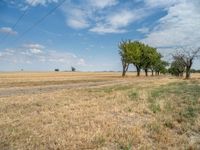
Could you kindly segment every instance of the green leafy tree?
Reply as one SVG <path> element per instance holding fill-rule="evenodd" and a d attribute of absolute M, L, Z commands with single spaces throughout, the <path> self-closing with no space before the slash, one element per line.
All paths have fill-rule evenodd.
<path fill-rule="evenodd" d="M 145 75 L 148 76 L 148 71 L 149 69 L 153 70 L 153 68 L 151 67 L 155 66 L 155 65 L 158 60 L 157 61 L 158 57 L 159 57 L 156 49 L 147 45 L 146 44 L 142 50 L 142 61 L 144 72 L 145 70 Z"/>
<path fill-rule="evenodd" d="M 130 51 L 130 45 L 131 41 L 130 40 L 128 41 L 122 41 L 120 42 L 118 48 L 119 46 L 119 53 L 121 57 L 122 66 L 123 68 L 122 72 L 122 76 L 124 77 L 128 69 L 130 63 L 131 63 L 130 53 L 131 49 Z"/>
<path fill-rule="evenodd" d="M 122 65 L 123 69 L 122 76 L 125 76 L 126 71 L 127 71 L 130 64 L 133 64 L 136 68 L 137 72 L 137 76 L 141 75 L 140 74 L 140 73 L 142 66 L 142 49 L 144 45 L 144 44 L 141 43 L 137 41 L 132 42 L 131 40 L 128 40 L 120 42 L 119 47 L 119 53 L 121 57 Z"/>
<path fill-rule="evenodd" d="M 127 41 L 123 41 L 119 43 L 119 53 L 121 57 L 122 65 L 123 69 L 122 74 L 122 76 L 125 76 L 126 73 L 130 64 L 133 64 L 136 68 L 137 72 L 137 76 L 140 76 L 141 69 L 144 69 L 146 76 L 148 75 L 148 70 L 151 69 L 153 75 L 153 71 L 155 71 L 159 74 L 161 71 L 164 72 L 166 66 L 164 62 L 164 61 L 161 60 L 162 56 L 157 52 L 156 48 L 151 47 L 148 45 L 146 45 L 138 41 L 134 41 L 128 40 Z"/>
<path fill-rule="evenodd" d="M 142 70 L 143 63 L 142 58 L 143 60 L 142 56 L 143 58 L 142 52 L 143 54 L 143 50 L 145 46 L 144 44 L 138 41 L 135 41 L 130 43 L 131 47 L 130 45 L 131 49 L 129 50 L 131 50 L 130 55 L 131 63 L 136 67 L 137 75 L 138 76 L 140 76 L 141 68 Z"/>
<path fill-rule="evenodd" d="M 165 74 L 167 71 L 166 66 L 170 65 L 167 63 L 169 62 L 164 61 L 160 59 L 161 60 L 158 60 L 154 67 L 154 70 L 156 75 L 160 75 L 160 73 Z"/>
<path fill-rule="evenodd" d="M 170 73 L 175 76 L 181 76 L 182 77 L 185 70 L 185 65 L 183 61 L 181 61 L 183 60 L 177 57 L 176 58 L 171 64 L 170 68 L 169 69 L 169 73 Z"/>

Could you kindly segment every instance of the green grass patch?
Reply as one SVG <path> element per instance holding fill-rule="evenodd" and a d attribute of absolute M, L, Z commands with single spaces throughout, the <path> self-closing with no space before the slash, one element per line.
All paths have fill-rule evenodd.
<path fill-rule="evenodd" d="M 150 94 L 148 99 L 149 103 L 149 107 L 151 111 L 155 113 L 159 112 L 168 113 L 172 115 L 179 120 L 186 121 L 193 121 L 197 117 L 200 112 L 200 103 L 198 102 L 200 98 L 200 86 L 199 82 L 182 81 L 184 82 L 169 83 L 171 84 L 164 85 L 152 90 Z M 162 108 L 160 107 L 160 103 L 162 103 Z M 168 126 L 170 124 L 165 124 Z"/>
<path fill-rule="evenodd" d="M 116 86 L 103 87 L 103 88 L 91 89 L 87 90 L 90 92 L 98 92 L 111 93 L 117 91 L 123 91 L 128 90 L 134 87 L 130 85 L 114 85 Z"/>
<path fill-rule="evenodd" d="M 139 94 L 137 93 L 139 92 L 134 89 L 132 89 L 131 91 L 130 89 L 128 96 L 130 100 L 134 101 L 138 100 Z"/>

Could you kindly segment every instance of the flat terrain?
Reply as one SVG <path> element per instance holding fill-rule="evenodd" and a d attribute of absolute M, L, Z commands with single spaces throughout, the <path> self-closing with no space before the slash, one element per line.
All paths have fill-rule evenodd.
<path fill-rule="evenodd" d="M 125 150 L 138 149 L 200 149 L 200 74 L 192 74 L 192 79 L 186 80 L 169 76 L 140 77 L 136 77 L 134 73 L 129 73 L 126 78 L 122 78 L 120 73 L 106 73 L 102 72 L 90 73 L 74 72 L 76 73 L 64 72 L 18 72 L 14 73 L 0 73 L 0 150 L 21 149 L 67 149 L 71 150 L 75 149 L 97 149 L 110 150 L 121 149 Z"/>

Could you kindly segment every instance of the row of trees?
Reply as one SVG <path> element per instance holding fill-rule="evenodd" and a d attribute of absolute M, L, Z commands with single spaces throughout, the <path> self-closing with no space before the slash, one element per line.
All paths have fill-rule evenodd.
<path fill-rule="evenodd" d="M 167 62 L 162 60 L 162 56 L 161 54 L 157 52 L 157 49 L 138 41 L 135 41 L 128 40 L 124 41 L 121 41 L 119 44 L 119 55 L 120 53 L 123 69 L 122 76 L 124 77 L 128 69 L 130 64 L 133 64 L 136 68 L 137 72 L 137 76 L 140 76 L 140 73 L 142 69 L 145 71 L 145 75 L 148 76 L 148 73 L 149 69 L 152 73 L 153 76 L 154 74 L 154 73 L 158 75 L 161 73 L 165 73 L 166 71 L 166 67 L 168 64 Z"/>
<path fill-rule="evenodd" d="M 137 76 L 140 76 L 140 73 L 142 69 L 145 71 L 145 75 L 148 76 L 148 73 L 149 69 L 152 73 L 153 76 L 155 72 L 158 76 L 160 73 L 165 73 L 167 72 L 173 74 L 171 75 L 179 76 L 183 76 L 184 71 L 186 75 L 186 79 L 190 78 L 191 68 L 193 64 L 194 59 L 198 57 L 200 57 L 198 54 L 200 53 L 200 48 L 198 48 L 194 50 L 187 50 L 189 51 L 184 50 L 177 52 L 176 53 L 172 55 L 173 59 L 169 68 L 167 70 L 166 67 L 170 64 L 162 59 L 162 55 L 158 52 L 156 48 L 152 47 L 141 42 L 137 41 L 125 40 L 127 41 L 121 41 L 119 44 L 119 53 L 121 57 L 122 65 L 123 69 L 122 74 L 123 78 L 128 70 L 130 64 L 133 64 L 136 68 L 137 72 Z"/>

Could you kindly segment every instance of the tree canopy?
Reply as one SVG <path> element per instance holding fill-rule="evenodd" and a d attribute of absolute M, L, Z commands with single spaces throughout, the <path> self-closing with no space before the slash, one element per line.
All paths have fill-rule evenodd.
<path fill-rule="evenodd" d="M 153 72 L 157 72 L 158 74 L 162 71 L 160 70 L 164 70 L 167 63 L 161 60 L 162 57 L 160 53 L 158 53 L 156 48 L 152 47 L 141 42 L 137 41 L 125 40 L 127 41 L 121 41 L 119 44 L 119 53 L 121 57 L 122 65 L 123 69 L 122 76 L 125 76 L 125 74 L 128 69 L 129 64 L 133 64 L 136 68 L 137 72 L 137 76 L 140 76 L 141 69 L 143 69 L 145 71 L 146 77 L 148 74 L 148 70 L 151 70 L 153 76 Z"/>

